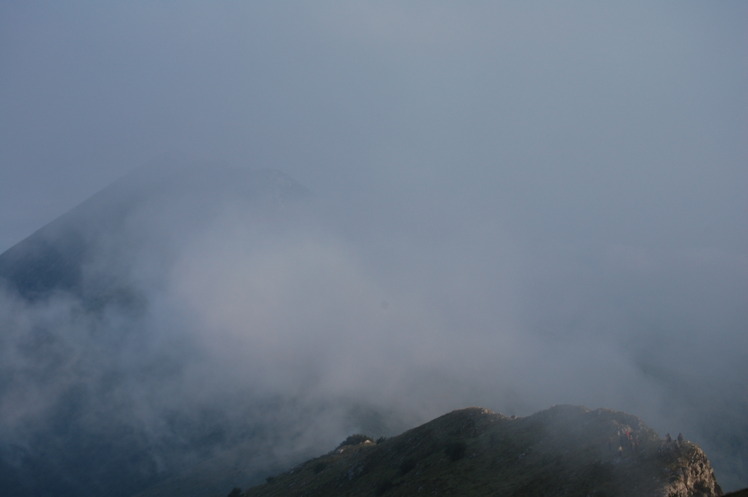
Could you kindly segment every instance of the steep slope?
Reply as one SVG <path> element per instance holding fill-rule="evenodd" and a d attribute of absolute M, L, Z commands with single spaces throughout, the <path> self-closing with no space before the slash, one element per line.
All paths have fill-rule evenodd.
<path fill-rule="evenodd" d="M 350 496 L 468 495 L 473 496 L 626 496 L 709 497 L 721 495 L 710 464 L 702 450 L 691 442 L 663 440 L 634 416 L 604 409 L 592 410 L 580 407 L 558 406 L 525 418 L 507 417 L 481 408 L 470 408 L 452 412 L 400 435 L 377 443 L 363 439 L 353 440 L 356 444 L 343 444 L 331 453 L 309 461 L 285 473 L 269 479 L 266 484 L 247 490 L 244 497 L 345 495 Z"/>
<path fill-rule="evenodd" d="M 278 171 L 238 169 L 210 164 L 181 167 L 166 166 L 137 170 L 101 191 L 0 255 L 0 495 L 27 496 L 129 495 L 169 476 L 177 468 L 209 456 L 241 436 L 227 433 L 233 424 L 210 399 L 191 403 L 189 411 L 179 404 L 183 398 L 172 393 L 186 383 L 183 376 L 192 343 L 174 324 L 148 318 L 151 301 L 165 281 L 178 249 L 226 214 L 241 215 L 246 224 L 264 220 L 282 230 L 288 210 L 308 196 L 305 189 Z"/>
<path fill-rule="evenodd" d="M 121 280 L 134 259 L 144 249 L 154 251 L 169 243 L 179 243 L 169 237 L 184 237 L 206 225 L 228 205 L 238 203 L 255 210 L 272 209 L 307 196 L 306 190 L 281 172 L 272 170 L 247 170 L 212 164 L 196 164 L 179 166 L 169 165 L 137 170 L 102 190 L 70 211 L 48 224 L 0 255 L 0 283 L 29 301 L 44 298 L 56 292 L 72 292 L 86 300 L 113 299 L 126 283 Z M 99 263 L 102 256 L 107 264 Z"/>

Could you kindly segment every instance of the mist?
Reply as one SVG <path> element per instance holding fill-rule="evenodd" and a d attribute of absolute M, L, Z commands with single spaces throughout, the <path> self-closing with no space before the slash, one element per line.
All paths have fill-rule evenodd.
<path fill-rule="evenodd" d="M 135 167 L 145 171 L 202 160 L 243 170 L 280 169 L 311 193 L 301 204 L 278 208 L 255 202 L 221 184 L 182 185 L 158 202 L 130 209 L 85 258 L 84 281 L 94 289 L 103 275 L 129 288 L 125 307 L 107 306 L 92 313 L 77 293 L 66 291 L 34 303 L 5 292 L 0 301 L 3 331 L 0 367 L 7 372 L 0 409 L 2 435 L 22 446 L 74 386 L 87 391 L 87 425 L 103 420 L 138 428 L 159 465 L 189 444 L 178 440 L 192 428 L 201 431 L 208 411 L 226 442 L 262 425 L 267 441 L 257 446 L 285 465 L 329 449 L 353 431 L 375 430 L 386 436 L 468 404 L 522 416 L 558 403 L 616 408 L 639 416 L 662 434 L 680 432 L 705 448 L 725 489 L 748 486 L 748 367 L 745 363 L 748 289 L 747 172 L 748 147 L 746 6 L 730 1 L 717 4 L 551 5 L 522 6 L 316 2 L 314 6 L 233 4 L 157 3 L 111 6 L 40 3 L 0 7 L 0 47 L 3 167 L 0 171 L 0 249 L 8 248 Z M 42 343 L 44 361 L 28 351 Z"/>

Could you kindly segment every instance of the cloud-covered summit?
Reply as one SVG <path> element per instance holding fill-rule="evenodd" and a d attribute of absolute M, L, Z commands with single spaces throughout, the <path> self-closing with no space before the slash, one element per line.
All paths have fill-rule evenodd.
<path fill-rule="evenodd" d="M 2 364 L 7 378 L 0 401 L 7 451 L 19 451 L 20 468 L 75 436 L 74 455 L 81 468 L 103 461 L 89 458 L 109 436 L 122 454 L 140 454 L 130 471 L 146 481 L 249 441 L 255 449 L 250 458 L 258 472 L 307 456 L 349 432 L 398 430 L 459 406 L 483 404 L 521 415 L 540 406 L 567 401 L 620 408 L 639 414 L 661 429 L 684 431 L 704 446 L 719 471 L 742 471 L 728 462 L 743 450 L 739 444 L 726 451 L 722 443 L 745 431 L 738 373 L 743 366 L 738 355 L 714 339 L 729 328 L 702 339 L 694 323 L 670 319 L 669 328 L 656 328 L 646 313 L 655 309 L 628 288 L 659 273 L 586 274 L 587 284 L 556 288 L 569 275 L 585 274 L 569 254 L 522 253 L 493 233 L 479 234 L 490 246 L 482 247 L 475 238 L 432 241 L 428 235 L 405 236 L 397 227 L 366 232 L 366 213 L 336 213 L 286 176 L 276 172 L 249 173 L 215 165 L 128 177 L 93 197 L 0 257 L 19 279 L 20 296 L 10 286 L 4 295 Z M 610 271 L 632 260 L 612 252 L 596 263 Z M 87 485 L 101 485 L 94 473 L 70 485 L 71 493 Z M 47 277 L 51 291 L 40 294 L 30 277 Z M 56 271 L 37 271 L 47 264 L 77 278 L 60 280 Z M 449 231 L 465 237 L 475 228 L 469 224 Z M 620 294 L 616 299 L 590 294 L 592 289 Z M 619 313 L 639 307 L 638 321 Z M 69 469 L 45 469 L 52 479 Z M 697 355 L 687 345 L 703 339 Z M 13 252 L 28 243 L 44 250 L 22 250 Z M 723 366 L 706 368 L 718 356 Z M 535 268 L 555 259 L 557 266 Z M 73 427 L 60 433 L 60 422 Z M 718 413 L 724 424 L 711 423 Z"/>
<path fill-rule="evenodd" d="M 73 291 L 29 303 L 4 295 L 2 363 L 5 384 L 15 393 L 3 401 L 3 429 L 36 423 L 61 396 L 106 398 L 107 414 L 127 413 L 123 428 L 136 424 L 150 453 L 167 453 L 189 422 L 169 414 L 223 391 L 226 400 L 251 382 L 254 393 L 295 392 L 294 404 L 316 412 L 306 398 L 350 398 L 359 404 L 413 407 L 386 415 L 411 426 L 450 409 L 478 404 L 509 413 L 528 413 L 558 402 L 611 407 L 639 415 L 660 431 L 683 431 L 707 449 L 726 488 L 745 486 L 745 365 L 748 282 L 747 178 L 748 143 L 746 31 L 747 3 L 741 1 L 620 4 L 471 2 L 467 4 L 318 1 L 307 5 L 181 2 L 100 4 L 83 2 L 5 2 L 0 8 L 0 151 L 0 251 L 10 247 L 137 165 L 161 169 L 170 154 L 251 168 L 280 169 L 313 192 L 315 201 L 261 215 L 240 201 L 209 203 L 199 196 L 174 195 L 169 207 L 148 201 L 125 216 L 103 209 L 84 224 L 88 234 L 102 217 L 102 234 L 83 266 L 57 276 L 107 298 L 83 307 Z M 80 258 L 89 241 L 67 231 L 55 237 L 55 249 Z M 321 430 L 294 432 L 295 449 L 316 442 Z M 356 425 L 340 412 L 327 416 L 331 426 Z M 52 265 L 27 280 L 43 281 L 61 266 Z M 240 197 L 241 180 L 230 180 L 228 197 Z M 272 415 L 288 422 L 301 407 Z M 191 186 L 212 190 L 209 176 Z M 139 319 L 120 314 L 127 308 L 140 309 Z M 36 363 L 28 354 L 37 349 L 47 351 Z M 30 285 L 27 297 L 44 290 Z"/>

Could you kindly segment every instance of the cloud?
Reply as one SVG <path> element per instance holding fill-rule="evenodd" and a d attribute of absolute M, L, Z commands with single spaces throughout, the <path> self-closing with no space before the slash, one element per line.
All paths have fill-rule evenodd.
<path fill-rule="evenodd" d="M 300 411 L 325 412 L 316 401 L 349 399 L 385 410 L 405 427 L 451 408 L 474 403 L 523 415 L 557 401 L 628 409 L 662 430 L 706 433 L 714 412 L 696 407 L 697 390 L 716 407 L 742 392 L 746 284 L 746 118 L 737 109 L 745 108 L 744 5 L 727 1 L 706 9 L 698 5 L 521 5 L 366 2 L 318 2 L 311 6 L 240 4 L 157 4 L 77 8 L 37 5 L 3 7 L 0 57 L 9 75 L 1 95 L 4 166 L 0 172 L 0 246 L 7 247 L 137 164 L 157 165 L 166 154 L 222 161 L 241 167 L 273 167 L 285 170 L 317 194 L 306 215 L 264 217 L 240 201 L 218 202 L 204 212 L 202 200 L 177 195 L 171 205 L 144 205 L 125 220 L 124 231 L 100 240 L 99 252 L 83 269 L 87 282 L 104 273 L 138 290 L 127 297 L 143 306 L 137 321 L 114 309 L 89 320 L 71 294 L 31 306 L 4 296 L 6 333 L 2 364 L 19 371 L 15 385 L 36 381 L 38 389 L 17 389 L 2 411 L 16 424 L 41 416 L 73 383 L 122 385 L 105 397 L 154 434 L 169 432 L 166 414 L 245 395 L 244 410 L 260 396 L 282 395 Z M 48 358 L 35 364 L 25 360 L 23 338 L 54 327 Z M 719 454 L 722 439 L 713 433 L 700 440 Z M 342 407 L 332 419 L 354 430 Z M 44 384 L 45 368 L 62 371 Z"/>
<path fill-rule="evenodd" d="M 218 177 L 235 178 L 223 166 L 209 166 L 192 181 L 183 178 L 172 191 L 158 186 L 156 198 L 131 204 L 127 215 L 97 238 L 86 267 L 87 285 L 100 290 L 103 281 L 133 297 L 93 309 L 76 295 L 63 293 L 33 304 L 5 296 L 3 366 L 11 376 L 0 406 L 4 425 L 19 443 L 78 399 L 84 429 L 107 433 L 107 425 L 127 426 L 143 436 L 159 468 L 200 456 L 191 450 L 207 430 L 219 429 L 223 434 L 212 450 L 229 448 L 255 426 L 266 441 L 259 445 L 287 461 L 321 450 L 352 431 L 404 429 L 455 408 L 476 404 L 523 416 L 557 402 L 612 407 L 640 415 L 659 430 L 706 434 L 712 409 L 736 394 L 745 367 L 740 356 L 746 269 L 744 258 L 715 250 L 654 250 L 646 246 L 603 243 L 533 244 L 475 218 L 430 203 L 431 210 L 393 218 L 388 209 L 372 214 L 343 212 L 338 216 L 319 196 L 290 204 L 248 200 Z M 711 408 L 699 408 L 690 388 L 710 388 Z M 105 214 L 108 200 L 120 198 L 111 192 L 92 205 Z M 720 457 L 713 433 L 699 440 Z M 148 182 L 134 188 L 117 192 L 149 191 Z"/>

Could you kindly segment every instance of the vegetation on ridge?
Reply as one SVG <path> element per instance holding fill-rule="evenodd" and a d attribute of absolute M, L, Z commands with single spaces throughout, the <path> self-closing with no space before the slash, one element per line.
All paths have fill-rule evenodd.
<path fill-rule="evenodd" d="M 350 495 L 355 496 L 458 495 L 524 497 L 559 495 L 584 497 L 662 495 L 670 497 L 700 496 L 707 497 L 722 495 L 708 461 L 698 446 L 684 440 L 663 440 L 637 418 L 623 413 L 601 409 L 592 411 L 581 407 L 558 406 L 525 418 L 507 417 L 481 408 L 472 408 L 455 411 L 395 437 L 377 442 L 363 435 L 353 435 L 331 452 L 302 464 L 285 473 L 269 478 L 266 484 L 244 491 L 243 497 Z"/>

